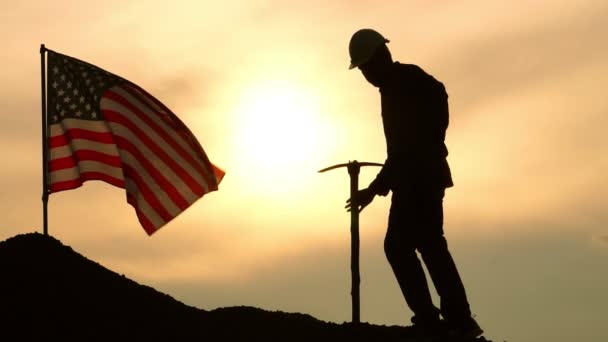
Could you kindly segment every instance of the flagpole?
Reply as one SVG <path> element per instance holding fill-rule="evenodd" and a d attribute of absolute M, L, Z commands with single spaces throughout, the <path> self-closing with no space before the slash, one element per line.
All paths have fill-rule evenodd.
<path fill-rule="evenodd" d="M 42 149 L 43 191 L 42 195 L 43 209 L 43 234 L 48 236 L 48 197 L 49 199 L 48 183 L 47 179 L 48 175 L 48 136 L 47 117 L 46 94 L 46 79 L 45 56 L 46 49 L 44 44 L 41 44 L 40 48 L 41 62 L 41 88 L 42 110 Z"/>

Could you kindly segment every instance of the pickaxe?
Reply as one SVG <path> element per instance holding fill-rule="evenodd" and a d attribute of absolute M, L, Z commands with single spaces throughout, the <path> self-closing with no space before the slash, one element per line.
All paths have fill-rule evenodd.
<path fill-rule="evenodd" d="M 360 285 L 359 256 L 359 247 L 360 243 L 359 238 L 359 213 L 358 206 L 354 205 L 350 210 L 351 216 L 351 264 L 352 286 L 351 290 L 352 300 L 352 323 L 360 323 L 360 293 L 359 289 Z M 358 191 L 358 178 L 361 166 L 383 166 L 383 164 L 368 162 L 359 162 L 355 160 L 349 162 L 328 167 L 318 171 L 322 173 L 331 170 L 342 167 L 346 167 L 350 176 L 350 197 L 353 201 Z"/>

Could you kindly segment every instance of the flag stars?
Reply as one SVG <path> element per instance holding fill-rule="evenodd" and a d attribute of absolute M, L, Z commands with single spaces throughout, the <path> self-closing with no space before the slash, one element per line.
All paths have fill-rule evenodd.
<path fill-rule="evenodd" d="M 55 59 L 49 66 L 49 94 L 53 100 L 53 105 L 54 111 L 49 113 L 48 121 L 55 120 L 55 123 L 67 118 L 77 118 L 80 120 L 98 120 L 103 118 L 103 114 L 98 111 L 99 102 L 102 96 L 102 91 L 107 87 L 112 85 L 118 78 L 109 72 L 91 67 L 83 63 L 79 63 L 67 57 L 65 62 L 61 59 Z"/>

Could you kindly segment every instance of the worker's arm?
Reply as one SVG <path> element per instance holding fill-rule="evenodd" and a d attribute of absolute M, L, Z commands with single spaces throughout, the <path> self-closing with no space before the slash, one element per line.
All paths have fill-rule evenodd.
<path fill-rule="evenodd" d="M 387 159 L 384 164 L 384 165 L 374 180 L 370 184 L 367 188 L 376 195 L 385 196 L 389 193 L 390 189 L 390 183 L 391 163 L 389 159 Z"/>
<path fill-rule="evenodd" d="M 358 190 L 356 194 L 355 193 L 355 198 L 350 198 L 345 202 L 347 203 L 345 207 L 348 211 L 352 211 L 354 206 L 358 212 L 361 212 L 365 207 L 371 203 L 376 195 L 369 187 L 364 189 Z"/>

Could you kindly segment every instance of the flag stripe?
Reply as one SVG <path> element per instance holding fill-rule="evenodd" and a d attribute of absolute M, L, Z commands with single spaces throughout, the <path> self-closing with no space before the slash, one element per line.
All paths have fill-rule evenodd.
<path fill-rule="evenodd" d="M 64 118 L 61 122 L 49 125 L 49 130 L 50 136 L 64 135 L 68 129 L 82 129 L 88 131 L 100 133 L 110 133 L 109 127 L 105 121 L 94 120 L 90 120 L 75 118 Z"/>
<path fill-rule="evenodd" d="M 52 148 L 68 144 L 69 140 L 78 139 L 87 139 L 109 144 L 112 143 L 112 137 L 110 133 L 95 132 L 83 129 L 76 128 L 72 128 L 65 131 L 67 135 L 65 135 L 50 137 L 49 145 L 51 149 Z"/>
<path fill-rule="evenodd" d="M 148 141 L 154 142 L 152 143 L 165 153 L 163 154 L 157 151 L 153 151 L 156 157 L 161 157 L 164 161 L 168 159 L 175 161 L 167 166 L 173 172 L 180 181 L 185 183 L 190 189 L 195 196 L 200 197 L 203 193 L 208 192 L 207 187 L 208 181 L 189 164 L 172 150 L 168 144 L 163 143 L 164 141 L 156 132 L 147 125 L 144 121 L 140 120 L 140 116 L 114 101 L 103 99 L 102 104 L 106 115 L 115 134 L 118 128 L 112 123 L 118 123 L 134 133 L 137 138 L 145 145 L 149 145 Z M 137 132 L 144 132 L 146 137 L 150 140 L 143 140 Z"/>
<path fill-rule="evenodd" d="M 124 183 L 119 155 L 115 145 L 107 142 L 112 142 L 112 138 L 109 132 L 107 124 L 97 121 L 68 118 L 63 120 L 60 124 L 49 125 L 49 132 L 52 136 L 48 139 L 50 144 L 49 163 L 50 187 L 51 192 L 70 189 L 81 186 L 85 180 L 101 180 L 120 187 Z"/>
<path fill-rule="evenodd" d="M 186 139 L 183 138 L 175 129 L 168 126 L 162 120 L 163 115 L 168 115 L 157 112 L 142 102 L 146 101 L 132 91 L 119 87 L 114 87 L 103 96 L 114 101 L 114 103 L 108 103 L 102 102 L 102 108 L 105 110 L 109 109 L 128 115 L 133 121 L 138 120 L 138 126 L 142 126 L 149 127 L 149 134 L 157 137 L 156 141 L 165 141 L 170 153 L 176 158 L 180 158 L 180 164 L 188 168 L 189 173 L 195 175 L 200 175 L 201 179 L 200 182 L 206 184 L 212 184 L 210 173 L 203 165 L 199 157 L 197 162 L 194 156 L 197 156 L 196 150 L 192 150 Z"/>
<path fill-rule="evenodd" d="M 154 119 L 154 121 L 165 127 L 161 132 L 171 132 L 170 136 L 175 137 L 174 140 L 180 144 L 173 147 L 181 156 L 203 176 L 205 184 L 209 187 L 216 187 L 218 182 L 214 174 L 210 169 L 212 165 L 204 152 L 202 147 L 194 137 L 192 133 L 184 123 L 176 116 L 171 114 L 170 110 L 154 97 L 138 86 L 133 84 L 127 84 L 124 88 L 125 91 L 138 99 L 141 103 L 145 103 L 151 112 L 142 112 Z M 168 142 L 173 141 L 169 138 Z"/>
<path fill-rule="evenodd" d="M 82 139 L 77 140 L 73 140 L 71 144 L 56 147 L 51 149 L 50 152 L 49 158 L 52 162 L 52 160 L 70 156 L 74 153 L 81 150 L 86 150 L 95 151 L 109 156 L 113 156 L 119 158 L 119 153 L 116 147 L 116 145 L 112 144 L 99 143 L 99 142 Z"/>
<path fill-rule="evenodd" d="M 182 138 L 193 152 L 196 157 L 202 164 L 203 170 L 207 170 L 206 166 L 211 164 L 204 153 L 201 145 L 194 139 L 192 134 L 189 130 L 178 117 L 171 115 L 172 122 L 171 126 L 174 126 L 176 120 L 181 125 L 180 129 L 173 129 L 173 131 Z M 173 113 L 168 108 L 145 90 L 134 84 L 130 83 L 125 85 L 125 89 L 135 96 L 136 96 L 148 105 L 156 114 L 161 113 L 161 117 L 165 116 L 169 113 Z"/>
<path fill-rule="evenodd" d="M 97 161 L 117 168 L 121 168 L 121 162 L 119 157 L 109 155 L 95 151 L 89 150 L 77 150 L 70 156 L 59 158 L 51 159 L 49 163 L 49 171 L 54 171 L 69 168 L 75 167 L 78 162 L 85 161 Z"/>
<path fill-rule="evenodd" d="M 78 178 L 60 181 L 54 181 L 50 186 L 50 192 L 56 192 L 73 189 L 80 187 L 85 181 L 92 180 L 98 180 L 103 181 L 115 186 L 122 188 L 124 187 L 124 180 L 113 177 L 103 172 L 86 172 L 80 173 Z"/>
<path fill-rule="evenodd" d="M 174 214 L 186 208 L 190 205 L 177 189 L 175 185 L 170 182 L 159 170 L 137 147 L 133 142 L 120 136 L 115 136 L 116 144 L 122 152 L 123 160 L 123 164 L 127 164 L 135 170 L 141 170 L 138 174 L 141 180 L 146 182 L 146 184 L 154 184 L 157 189 L 153 192 L 159 197 L 163 199 L 165 194 L 170 198 L 173 206 L 176 206 Z"/>
<path fill-rule="evenodd" d="M 186 154 L 192 153 L 196 155 L 190 148 L 186 140 L 176 129 L 173 122 L 169 122 L 166 117 L 171 115 L 151 105 L 147 98 L 143 97 L 132 88 L 123 86 L 124 87 L 113 87 L 104 95 L 109 99 L 113 100 L 125 110 L 139 119 L 153 130 L 160 138 L 164 140 L 174 148 L 175 152 L 189 150 Z M 202 170 L 204 166 L 202 163 L 194 161 L 189 154 L 188 157 L 182 156 L 184 159 L 189 158 L 189 163 L 192 162 L 193 166 L 199 166 Z"/>
<path fill-rule="evenodd" d="M 152 166 L 165 178 L 172 183 L 179 193 L 188 203 L 192 203 L 200 197 L 192 192 L 174 172 L 160 160 L 154 152 L 147 146 L 131 131 L 126 127 L 122 125 L 114 123 L 109 123 L 114 133 L 114 140 L 122 139 L 125 144 L 130 143 L 130 145 L 126 145 L 124 150 L 121 146 L 117 147 L 121 149 L 121 159 L 125 162 L 128 157 L 132 166 L 137 165 L 137 169 L 142 168 L 144 173 L 153 172 L 150 170 L 145 170 L 144 165 L 137 161 L 142 160 Z M 159 189 L 158 196 L 165 197 L 165 192 Z M 150 183 L 156 183 L 152 176 L 148 177 Z M 131 147 L 127 150 L 126 147 Z"/>
<path fill-rule="evenodd" d="M 48 144 L 51 149 L 62 146 L 65 146 L 69 144 L 69 142 L 67 136 L 63 135 L 59 135 L 57 136 L 53 136 L 49 137 L 49 141 Z"/>
<path fill-rule="evenodd" d="M 159 227 L 165 224 L 167 222 L 161 221 L 157 223 L 153 223 L 145 213 L 142 209 L 142 205 L 136 200 L 132 194 L 127 193 L 127 202 L 134 207 L 137 216 L 140 223 L 147 234 L 150 235 L 158 229 L 155 227 Z"/>
<path fill-rule="evenodd" d="M 138 149 L 141 153 L 137 154 L 138 158 L 146 159 L 160 171 L 164 177 L 174 183 L 175 187 L 179 188 L 182 196 L 190 199 L 199 198 L 200 196 L 192 191 L 179 174 L 175 173 L 173 168 L 164 161 L 167 160 L 175 164 L 177 162 L 168 157 L 163 160 L 161 153 L 161 147 L 155 144 L 153 139 L 144 135 L 138 134 L 131 129 L 138 126 L 135 124 L 129 124 L 130 127 L 127 126 L 128 120 L 123 117 L 122 121 L 126 124 L 110 121 L 110 125 L 113 131 L 115 139 L 122 137 L 124 141 L 128 141 Z"/>
<path fill-rule="evenodd" d="M 162 161 L 169 169 L 173 171 L 188 188 L 199 197 L 204 193 L 204 190 L 198 182 L 197 182 L 172 158 L 152 139 L 141 129 L 126 117 L 120 113 L 109 110 L 104 110 L 104 114 L 111 123 L 111 127 L 115 128 L 113 124 L 118 124 L 125 127 L 152 152 L 151 156 Z"/>
<path fill-rule="evenodd" d="M 99 145 L 95 144 L 94 147 L 88 147 L 88 149 L 95 150 L 109 154 L 118 155 L 116 148 L 112 149 L 111 133 L 105 122 L 68 118 L 61 121 L 61 123 L 53 124 L 49 126 L 49 147 L 51 151 L 60 151 L 57 149 L 62 147 L 70 149 L 70 141 L 78 139 L 83 139 L 76 145 L 80 145 L 88 141 L 103 143 L 105 147 L 101 149 Z"/>
<path fill-rule="evenodd" d="M 167 223 L 159 215 L 149 204 L 145 199 L 139 190 L 136 183 L 132 180 L 127 178 L 125 181 L 125 188 L 127 192 L 127 198 L 129 203 L 133 205 L 137 213 L 138 217 L 144 226 L 149 224 L 153 227 L 159 227 Z M 146 223 L 144 224 L 142 220 L 145 218 Z"/>
<path fill-rule="evenodd" d="M 51 182 L 60 181 L 64 181 L 74 179 L 80 177 L 82 173 L 89 172 L 103 172 L 114 178 L 123 180 L 123 176 L 121 168 L 114 167 L 100 162 L 91 160 L 77 162 L 79 163 L 71 168 L 62 169 L 50 172 Z"/>
<path fill-rule="evenodd" d="M 77 163 L 72 156 L 67 157 L 59 158 L 58 158 L 50 160 L 49 163 L 49 171 L 51 172 L 60 170 L 65 169 L 75 168 L 77 164 Z"/>
<path fill-rule="evenodd" d="M 129 165 L 133 170 L 137 171 L 140 178 L 147 184 L 166 211 L 173 215 L 177 215 L 181 210 L 166 193 L 166 190 L 161 188 L 159 183 L 150 175 L 150 170 L 145 169 L 138 160 L 128 150 L 121 150 L 121 158 L 123 165 Z M 128 177 L 125 174 L 125 182 L 129 181 Z M 126 188 L 127 192 L 132 191 Z M 137 191 L 137 187 L 134 187 L 135 191 Z M 125 183 L 128 184 L 136 184 L 134 183 Z"/>
<path fill-rule="evenodd" d="M 139 190 L 136 194 L 141 194 L 145 200 L 159 215 L 166 223 L 175 215 L 171 215 L 161 203 L 154 192 L 150 188 L 137 171 L 128 164 L 123 164 L 123 167 L 125 178 L 127 178 L 134 182 Z"/>

